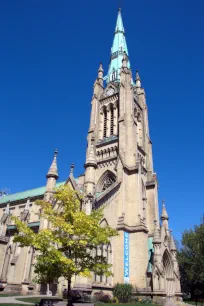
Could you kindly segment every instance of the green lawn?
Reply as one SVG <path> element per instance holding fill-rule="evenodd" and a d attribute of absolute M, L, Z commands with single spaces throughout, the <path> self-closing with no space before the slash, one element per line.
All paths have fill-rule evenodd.
<path fill-rule="evenodd" d="M 0 303 L 1 306 L 26 306 L 26 305 L 27 304 L 12 304 L 4 303 Z M 27 305 L 27 306 L 29 306 L 29 304 Z M 30 306 L 32 306 L 31 304 Z"/>
<path fill-rule="evenodd" d="M 194 301 L 184 301 L 185 303 L 193 305 L 196 305 L 196 302 Z M 204 306 L 204 302 L 198 302 L 197 305 L 200 306 Z"/>
<path fill-rule="evenodd" d="M 22 298 L 24 297 L 18 298 L 16 298 L 17 301 L 21 301 L 36 304 L 34 303 L 39 303 L 42 298 L 56 299 L 60 299 L 57 297 L 45 297 L 47 296 L 41 297 L 37 297 L 37 296 L 35 297 L 28 297 Z"/>
<path fill-rule="evenodd" d="M 34 303 L 39 303 L 41 299 L 41 297 L 26 297 L 24 298 L 16 298 L 17 301 L 21 301 L 36 304 Z"/>
<path fill-rule="evenodd" d="M 21 294 L 14 294 L 10 293 L 9 295 L 9 293 L 5 294 L 6 293 L 0 293 L 0 298 L 3 297 L 17 296 L 21 296 Z"/>

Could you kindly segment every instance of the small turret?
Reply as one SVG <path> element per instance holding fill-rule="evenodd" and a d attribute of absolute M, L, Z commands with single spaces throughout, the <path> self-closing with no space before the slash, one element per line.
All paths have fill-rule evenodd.
<path fill-rule="evenodd" d="M 4 213 L 8 215 L 10 214 L 10 202 L 8 202 Z"/>
<path fill-rule="evenodd" d="M 95 168 L 97 167 L 97 163 L 96 158 L 94 151 L 94 138 L 92 138 L 91 141 L 90 148 L 88 149 L 87 160 L 86 158 L 85 168 L 89 167 L 90 166 L 94 167 Z"/>
<path fill-rule="evenodd" d="M 103 81 L 103 75 L 104 71 L 102 65 L 102 64 L 101 62 L 98 70 L 98 79 Z"/>
<path fill-rule="evenodd" d="M 28 198 L 25 206 L 25 210 L 29 210 L 30 206 L 30 198 Z"/>
<path fill-rule="evenodd" d="M 88 148 L 86 162 L 84 166 L 85 166 L 85 179 L 84 183 L 85 191 L 85 195 L 84 202 L 85 206 L 84 208 L 87 214 L 90 214 L 91 211 L 93 206 L 93 198 L 95 190 L 95 171 L 97 167 L 97 163 L 95 154 L 94 149 L 94 137 L 92 137 Z"/>
<path fill-rule="evenodd" d="M 139 74 L 138 70 L 137 72 L 136 70 L 136 77 L 135 82 L 137 90 L 139 88 L 141 88 L 141 80 Z"/>
<path fill-rule="evenodd" d="M 56 186 L 56 182 L 58 178 L 57 158 L 58 153 L 57 149 L 56 151 L 55 149 L 54 156 L 52 163 L 46 176 L 47 178 L 47 182 L 45 195 L 45 199 L 46 201 L 50 201 L 52 198 L 54 191 L 54 190 Z"/>
<path fill-rule="evenodd" d="M 174 239 L 172 233 L 171 235 L 170 246 L 170 250 L 173 251 L 177 251 L 177 250 Z"/>
<path fill-rule="evenodd" d="M 70 167 L 70 175 L 72 175 L 73 177 L 74 171 L 74 164 L 72 163 Z"/>
<path fill-rule="evenodd" d="M 58 152 L 56 149 L 54 153 L 54 158 L 52 163 L 46 176 L 48 178 L 55 178 L 56 180 L 58 179 L 58 175 L 57 162 L 57 158 Z"/>
<path fill-rule="evenodd" d="M 169 219 L 165 205 L 165 203 L 163 199 L 162 201 L 162 212 L 161 216 L 162 226 L 162 230 L 163 234 L 165 232 L 169 232 L 168 226 L 169 228 L 168 221 Z"/>
<path fill-rule="evenodd" d="M 166 209 L 164 200 L 162 200 L 162 209 L 161 220 L 169 220 L 169 219 Z"/>

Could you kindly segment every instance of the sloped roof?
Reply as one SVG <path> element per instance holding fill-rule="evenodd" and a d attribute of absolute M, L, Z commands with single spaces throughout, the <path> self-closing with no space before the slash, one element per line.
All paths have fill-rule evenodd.
<path fill-rule="evenodd" d="M 25 191 L 13 194 L 11 194 L 1 198 L 0 201 L 0 205 L 6 203 L 10 201 L 10 202 L 14 202 L 16 201 L 25 199 L 30 197 L 31 198 L 43 195 L 44 194 L 46 190 L 46 186 L 42 186 L 44 187 L 41 187 Z M 58 187 L 66 183 L 64 182 L 60 182 L 56 184 L 56 187 Z"/>

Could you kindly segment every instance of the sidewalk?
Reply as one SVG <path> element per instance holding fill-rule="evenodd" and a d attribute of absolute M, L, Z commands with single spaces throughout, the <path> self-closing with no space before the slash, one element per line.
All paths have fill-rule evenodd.
<path fill-rule="evenodd" d="M 38 297 L 47 297 L 44 295 L 34 295 L 20 296 L 16 296 L 4 297 L 0 295 L 0 305 L 4 303 L 15 304 L 22 304 L 33 305 L 33 303 L 20 301 L 17 300 L 15 300 L 21 298 L 19 299 Z"/>

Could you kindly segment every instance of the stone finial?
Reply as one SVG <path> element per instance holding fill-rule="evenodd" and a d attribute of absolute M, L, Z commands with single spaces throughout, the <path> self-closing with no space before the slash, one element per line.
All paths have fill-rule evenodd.
<path fill-rule="evenodd" d="M 73 175 L 74 173 L 74 163 L 72 163 L 70 167 L 70 175 Z"/>
<path fill-rule="evenodd" d="M 138 70 L 137 72 L 136 70 L 136 77 L 135 81 L 136 85 L 136 88 L 141 88 L 141 80 L 139 74 Z"/>
<path fill-rule="evenodd" d="M 177 250 L 174 239 L 172 233 L 171 234 L 170 246 L 170 250 L 172 251 L 176 251 Z M 171 232 L 172 232 L 172 231 L 171 230 Z"/>
<path fill-rule="evenodd" d="M 57 160 L 58 150 L 55 150 L 54 154 L 54 158 L 49 170 L 46 176 L 47 178 L 51 178 L 52 177 L 56 179 L 57 181 L 58 177 L 58 173 L 57 164 Z"/>
<path fill-rule="evenodd" d="M 98 70 L 98 79 L 103 79 L 103 75 L 104 71 L 102 65 L 102 64 L 101 62 Z"/>
<path fill-rule="evenodd" d="M 25 210 L 29 210 L 30 206 L 30 198 L 28 198 L 25 206 Z"/>
<path fill-rule="evenodd" d="M 169 220 L 169 218 L 166 210 L 164 198 L 162 201 L 162 209 L 161 220 Z"/>
<path fill-rule="evenodd" d="M 158 225 L 156 219 L 155 221 L 154 224 L 155 222 L 155 227 L 153 239 L 153 243 L 157 244 L 155 243 L 161 243 L 161 239 L 160 232 L 159 223 Z"/>
<path fill-rule="evenodd" d="M 5 211 L 5 214 L 9 215 L 10 213 L 10 200 L 7 204 Z"/>
<path fill-rule="evenodd" d="M 122 66 L 123 68 L 127 68 L 128 58 L 127 54 L 126 53 L 126 52 L 123 53 Z"/>

